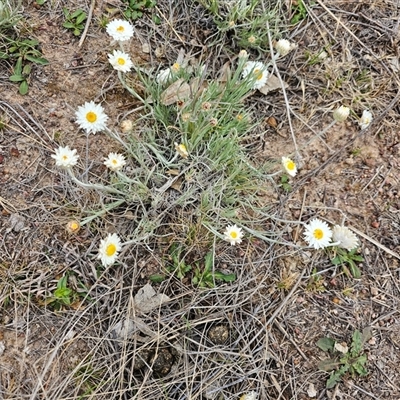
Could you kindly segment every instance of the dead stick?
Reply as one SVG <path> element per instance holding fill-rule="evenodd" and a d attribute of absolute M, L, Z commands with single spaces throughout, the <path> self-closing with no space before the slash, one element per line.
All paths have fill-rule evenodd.
<path fill-rule="evenodd" d="M 91 21 L 96 0 L 92 0 L 91 3 L 89 10 L 88 16 L 86 22 L 85 27 L 79 42 L 77 47 L 81 47 L 86 37 L 89 27 Z"/>

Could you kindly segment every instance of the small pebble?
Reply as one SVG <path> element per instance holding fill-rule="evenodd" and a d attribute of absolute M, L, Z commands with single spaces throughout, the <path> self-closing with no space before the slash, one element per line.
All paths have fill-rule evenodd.
<path fill-rule="evenodd" d="M 378 294 L 378 289 L 374 287 L 371 287 L 370 292 L 371 290 L 371 295 L 373 296 L 377 296 Z"/>

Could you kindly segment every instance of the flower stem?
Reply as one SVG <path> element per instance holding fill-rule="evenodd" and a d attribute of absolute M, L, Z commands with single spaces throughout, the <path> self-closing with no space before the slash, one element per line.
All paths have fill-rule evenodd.
<path fill-rule="evenodd" d="M 125 202 L 125 200 L 123 199 L 121 199 L 109 204 L 108 204 L 105 208 L 86 218 L 81 221 L 80 222 L 81 227 L 82 226 L 90 222 L 94 219 L 105 214 L 111 210 L 119 206 Z"/>
<path fill-rule="evenodd" d="M 78 185 L 87 189 L 97 190 L 104 191 L 110 193 L 116 194 L 125 195 L 125 193 L 117 189 L 110 187 L 102 185 L 97 184 L 85 183 L 76 178 L 71 168 L 70 170 L 70 167 L 67 171 L 74 182 Z"/>

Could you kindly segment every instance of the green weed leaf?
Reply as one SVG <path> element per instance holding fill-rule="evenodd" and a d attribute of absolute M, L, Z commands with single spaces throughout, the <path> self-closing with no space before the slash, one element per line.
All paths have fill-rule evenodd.
<path fill-rule="evenodd" d="M 225 274 L 219 271 L 215 271 L 214 276 L 215 279 L 221 280 L 225 282 L 234 282 L 236 279 L 236 274 Z"/>
<path fill-rule="evenodd" d="M 160 283 L 164 281 L 166 277 L 164 276 L 166 275 L 158 274 L 154 274 L 149 277 L 150 281 L 157 283 Z"/>
<path fill-rule="evenodd" d="M 73 29 L 75 28 L 75 24 L 70 22 L 65 22 L 64 24 L 63 22 L 63 27 L 69 29 Z"/>
<path fill-rule="evenodd" d="M 76 24 L 78 25 L 82 23 L 82 22 L 86 20 L 87 16 L 86 13 L 83 12 L 83 13 L 79 15 L 76 19 Z"/>
<path fill-rule="evenodd" d="M 24 81 L 22 81 L 19 88 L 19 92 L 21 95 L 25 95 L 27 94 L 29 89 L 28 83 L 25 79 Z"/>
<path fill-rule="evenodd" d="M 21 43 L 29 47 L 35 47 L 40 43 L 36 40 L 32 39 L 26 39 L 21 42 Z"/>
<path fill-rule="evenodd" d="M 83 13 L 85 17 L 86 15 L 82 9 L 78 9 L 70 15 L 70 19 L 77 19 L 75 18 L 80 17 Z"/>
<path fill-rule="evenodd" d="M 358 355 L 361 351 L 363 343 L 362 340 L 362 335 L 360 331 L 359 330 L 355 330 L 354 334 L 353 332 L 351 347 L 351 353 L 353 357 Z"/>
<path fill-rule="evenodd" d="M 333 388 L 336 384 L 340 381 L 341 377 L 340 373 L 337 370 L 336 372 L 332 372 L 326 383 L 326 388 L 329 389 Z"/>
<path fill-rule="evenodd" d="M 337 256 L 332 259 L 331 260 L 332 264 L 335 265 L 340 265 L 342 262 L 341 258 L 339 257 L 341 256 Z"/>
<path fill-rule="evenodd" d="M 16 63 L 14 71 L 15 73 L 15 75 L 22 75 L 22 57 L 19 57 Z"/>
<path fill-rule="evenodd" d="M 25 65 L 22 72 L 25 77 L 31 73 L 31 65 L 27 64 L 28 65 Z"/>
<path fill-rule="evenodd" d="M 42 57 L 35 57 L 28 55 L 26 55 L 25 58 L 30 61 L 40 65 L 48 65 L 49 63 L 50 62 L 46 59 Z"/>
<path fill-rule="evenodd" d="M 326 352 L 329 351 L 333 351 L 334 349 L 335 344 L 335 340 L 332 339 L 327 337 L 326 337 L 319 339 L 316 344 L 320 349 Z"/>
<path fill-rule="evenodd" d="M 361 277 L 361 272 L 360 270 L 355 263 L 351 260 L 349 260 L 349 264 L 351 275 L 356 279 L 360 279 Z"/>
<path fill-rule="evenodd" d="M 25 78 L 25 77 L 21 75 L 11 75 L 9 78 L 10 81 L 15 82 L 20 82 L 26 79 Z"/>

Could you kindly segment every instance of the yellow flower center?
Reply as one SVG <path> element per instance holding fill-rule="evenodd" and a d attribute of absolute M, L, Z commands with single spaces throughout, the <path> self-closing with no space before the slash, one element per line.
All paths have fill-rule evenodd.
<path fill-rule="evenodd" d="M 124 27 L 121 25 L 117 27 L 116 30 L 117 32 L 122 33 L 125 31 Z"/>
<path fill-rule="evenodd" d="M 88 122 L 93 123 L 97 120 L 97 116 L 95 112 L 90 111 L 86 114 L 86 118 Z"/>
<path fill-rule="evenodd" d="M 257 80 L 261 80 L 263 76 L 263 72 L 262 71 L 258 69 L 254 69 L 253 73 L 255 77 Z"/>
<path fill-rule="evenodd" d="M 178 72 L 180 69 L 180 65 L 179 63 L 175 63 L 172 65 L 172 69 L 174 72 Z"/>
<path fill-rule="evenodd" d="M 314 230 L 313 234 L 314 238 L 318 240 L 322 239 L 324 235 L 323 230 L 317 228 L 317 229 Z"/>
<path fill-rule="evenodd" d="M 291 160 L 289 161 L 288 161 L 286 165 L 288 170 L 294 170 L 296 166 L 294 162 Z"/>
<path fill-rule="evenodd" d="M 68 156 L 67 155 L 63 155 L 62 158 L 65 162 L 66 161 L 68 160 Z"/>
<path fill-rule="evenodd" d="M 238 236 L 237 232 L 233 231 L 230 233 L 230 235 L 232 239 L 236 239 Z"/>
<path fill-rule="evenodd" d="M 118 163 L 119 162 L 115 159 L 114 159 L 110 161 L 113 163 L 111 164 L 117 165 Z"/>
<path fill-rule="evenodd" d="M 106 248 L 105 252 L 107 256 L 111 257 L 112 256 L 115 254 L 117 249 L 115 244 L 109 244 Z"/>
<path fill-rule="evenodd" d="M 120 65 L 125 65 L 125 61 L 126 62 L 124 58 L 121 57 L 117 59 L 117 63 Z"/>

